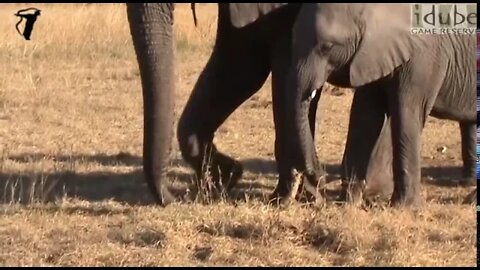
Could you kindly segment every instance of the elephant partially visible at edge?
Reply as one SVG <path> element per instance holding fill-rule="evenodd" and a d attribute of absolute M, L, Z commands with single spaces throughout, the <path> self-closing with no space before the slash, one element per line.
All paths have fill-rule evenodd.
<path fill-rule="evenodd" d="M 292 131 L 293 157 L 294 161 L 290 165 L 313 179 L 317 179 L 321 173 L 312 138 L 309 114 L 312 101 L 316 98 L 317 90 L 326 82 L 344 87 L 352 87 L 365 96 L 368 102 L 375 102 L 374 89 L 385 89 L 386 95 L 383 104 L 383 110 L 366 110 L 361 112 L 376 120 L 367 121 L 358 132 L 350 128 L 344 157 L 349 158 L 350 163 L 344 162 L 344 166 L 366 166 L 362 160 L 368 160 L 378 139 L 382 141 L 380 135 L 385 122 L 385 115 L 389 115 L 391 134 L 393 184 L 392 205 L 412 206 L 422 204 L 420 193 L 420 153 L 421 135 L 427 116 L 458 121 L 473 126 L 476 122 L 474 99 L 475 74 L 474 63 L 475 37 L 466 35 L 413 35 L 410 31 L 410 4 L 304 4 L 301 9 L 293 31 L 293 50 L 292 69 L 289 75 L 287 90 L 287 125 Z M 369 138 L 373 140 L 366 143 L 358 138 Z M 366 152 L 360 153 L 352 149 L 362 149 Z M 354 118 L 362 114 L 350 114 Z M 350 119 L 351 123 L 356 123 L 356 119 Z"/>

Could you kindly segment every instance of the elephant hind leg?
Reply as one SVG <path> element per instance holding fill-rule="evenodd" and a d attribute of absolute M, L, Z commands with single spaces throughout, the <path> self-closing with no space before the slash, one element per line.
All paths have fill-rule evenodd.
<path fill-rule="evenodd" d="M 391 136 L 391 132 L 390 117 L 388 117 L 385 122 L 379 137 L 371 155 L 368 166 L 366 176 L 365 197 L 370 199 L 374 197 L 387 200 L 389 199 L 393 191 L 393 177 L 392 164 L 393 160 Z"/>
<path fill-rule="evenodd" d="M 476 128 L 475 124 L 465 123 L 460 122 L 459 124 L 461 133 L 462 157 L 463 161 L 462 176 L 462 184 L 467 185 L 476 185 L 476 158 L 477 160 L 476 151 Z"/>
<path fill-rule="evenodd" d="M 355 92 L 352 104 L 350 115 L 347 139 L 341 167 L 342 183 L 342 191 L 340 196 L 340 200 L 353 201 L 358 201 L 362 194 L 362 182 L 369 181 L 372 179 L 367 179 L 367 169 L 369 172 L 370 177 L 374 177 L 379 182 L 383 182 L 381 173 L 385 165 L 381 163 L 383 161 L 380 157 L 385 154 L 386 143 L 383 140 L 381 144 L 377 143 L 383 128 L 383 133 L 385 133 L 384 125 L 387 111 L 387 99 L 385 87 L 385 83 L 379 81 L 363 87 L 358 88 Z"/>

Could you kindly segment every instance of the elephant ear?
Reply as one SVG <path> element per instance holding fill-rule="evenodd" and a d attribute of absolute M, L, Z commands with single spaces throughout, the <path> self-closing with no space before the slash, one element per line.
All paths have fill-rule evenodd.
<path fill-rule="evenodd" d="M 229 3 L 229 8 L 230 12 L 231 22 L 234 27 L 240 28 L 252 23 L 261 17 L 283 6 L 288 5 L 288 3 Z"/>
<path fill-rule="evenodd" d="M 353 87 L 358 87 L 376 80 L 385 76 L 393 72 L 395 68 L 407 62 L 412 56 L 415 51 L 425 45 L 424 39 L 419 35 L 412 34 L 410 30 L 410 5 L 404 5 L 398 8 L 390 4 L 385 6 L 375 5 L 370 9 L 366 10 L 363 15 L 365 24 L 364 32 L 358 48 L 352 60 L 350 68 L 350 82 Z"/>

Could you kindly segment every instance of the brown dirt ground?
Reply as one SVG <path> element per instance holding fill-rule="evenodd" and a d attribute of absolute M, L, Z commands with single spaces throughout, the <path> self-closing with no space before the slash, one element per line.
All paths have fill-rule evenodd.
<path fill-rule="evenodd" d="M 270 193 L 277 181 L 273 153 L 274 138 L 269 81 L 234 113 L 218 131 L 215 140 L 221 150 L 242 161 L 247 171 L 240 185 L 249 197 L 244 203 L 180 204 L 162 208 L 152 205 L 141 171 L 142 138 L 142 110 L 140 80 L 123 5 L 35 4 L 42 10 L 30 42 L 25 42 L 13 28 L 18 19 L 12 14 L 26 5 L 3 4 L 0 14 L 4 21 L 0 26 L 0 100 L 0 199 L 0 265 L 92 265 L 96 266 L 135 265 L 210 265 L 291 266 L 295 265 L 322 266 L 335 265 L 374 266 L 476 266 L 476 213 L 473 206 L 459 204 L 472 188 L 458 187 L 453 183 L 461 174 L 460 134 L 457 123 L 430 118 L 423 134 L 422 164 L 427 205 L 421 212 L 412 212 L 396 209 L 367 209 L 330 205 L 307 207 L 295 205 L 283 210 L 268 207 L 254 196 Z M 216 28 L 216 7 L 212 4 L 197 5 L 198 28 L 194 28 L 189 6 L 181 3 L 176 9 L 177 67 L 177 96 L 176 113 L 178 117 L 201 70 L 208 59 Z M 317 150 L 329 173 L 338 170 L 345 142 L 352 92 L 339 90 L 323 96 L 318 111 L 322 114 L 317 127 Z M 192 179 L 191 172 L 182 160 L 175 140 L 170 174 L 173 185 L 180 187 Z M 41 200 L 53 197 L 55 201 L 20 204 L 21 199 Z M 437 149 L 444 146 L 448 149 L 443 153 Z"/>

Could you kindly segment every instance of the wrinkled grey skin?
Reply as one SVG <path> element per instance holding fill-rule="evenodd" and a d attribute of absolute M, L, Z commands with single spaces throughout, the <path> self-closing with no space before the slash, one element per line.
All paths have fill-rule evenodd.
<path fill-rule="evenodd" d="M 170 152 L 171 140 L 173 131 L 174 93 L 175 86 L 174 79 L 173 21 L 174 3 L 127 3 L 127 14 L 134 46 L 140 71 L 143 94 L 144 110 L 143 161 L 143 167 L 145 178 L 154 197 L 160 205 L 165 205 L 175 199 L 162 182 L 166 177 L 166 170 Z"/>
<path fill-rule="evenodd" d="M 327 81 L 334 85 L 357 88 L 359 92 L 379 88 L 385 89 L 388 105 L 385 112 L 390 116 L 391 125 L 392 165 L 394 188 L 391 200 L 392 206 L 418 206 L 423 203 L 420 192 L 420 161 L 421 135 L 426 119 L 429 114 L 435 117 L 458 121 L 470 125 L 476 122 L 474 99 L 475 77 L 475 36 L 456 35 L 411 35 L 410 30 L 410 4 L 303 4 L 293 31 L 294 38 L 292 68 L 288 81 L 287 102 L 287 125 L 292 131 L 293 158 L 292 167 L 303 172 L 311 178 L 316 179 L 321 174 L 314 146 L 308 117 L 314 91 L 319 88 Z M 372 135 L 380 134 L 385 118 L 378 116 L 376 121 L 369 121 L 370 127 L 362 127 Z M 350 152 L 353 147 L 350 136 L 345 156 L 355 160 L 358 152 Z M 376 143 L 368 143 L 364 148 L 372 148 Z M 374 150 L 365 149 L 368 154 Z"/>
<path fill-rule="evenodd" d="M 204 179 L 205 167 L 204 158 L 209 158 L 207 165 L 211 166 L 214 182 L 219 183 L 220 178 L 227 188 L 231 188 L 241 175 L 243 169 L 237 161 L 217 151 L 212 143 L 214 132 L 239 105 L 261 88 L 271 70 L 272 73 L 272 90 L 276 136 L 275 151 L 279 167 L 285 163 L 280 157 L 285 157 L 282 148 L 285 134 L 283 124 L 285 100 L 283 96 L 286 76 L 290 62 L 290 51 L 291 29 L 299 9 L 299 4 L 265 3 L 220 3 L 219 8 L 219 15 L 216 41 L 212 55 L 196 84 L 179 121 L 178 138 L 183 157 L 195 170 L 199 179 Z M 173 131 L 174 81 L 173 22 L 174 3 L 127 3 L 128 19 L 139 66 L 142 84 L 144 103 L 144 120 L 143 161 L 145 177 L 151 191 L 159 204 L 165 205 L 175 200 L 163 182 L 165 178 Z M 281 176 L 285 174 L 280 170 Z"/>
<path fill-rule="evenodd" d="M 376 88 L 373 83 L 370 87 L 360 87 L 361 91 L 356 91 L 353 100 L 348 131 L 347 142 L 341 168 L 343 187 L 342 200 L 355 200 L 361 198 L 352 198 L 348 195 L 353 194 L 359 196 L 358 190 L 350 189 L 361 188 L 366 198 L 379 197 L 385 198 L 393 193 L 392 152 L 390 120 L 387 104 L 387 94 L 385 90 Z M 462 148 L 461 146 L 463 163 L 461 185 L 476 185 L 476 126 L 465 122 L 459 122 Z M 365 186 L 355 185 L 355 181 L 365 180 Z M 434 112 L 431 116 L 436 116 Z M 439 99 L 436 103 L 441 102 Z"/>

